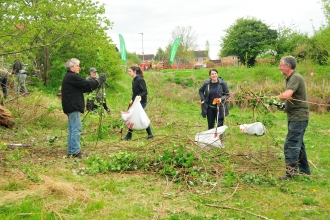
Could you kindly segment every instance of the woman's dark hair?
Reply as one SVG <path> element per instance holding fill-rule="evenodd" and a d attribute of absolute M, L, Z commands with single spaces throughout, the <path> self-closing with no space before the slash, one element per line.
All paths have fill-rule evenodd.
<path fill-rule="evenodd" d="M 219 72 L 215 69 L 210 69 L 209 72 L 209 76 L 210 76 L 212 71 L 214 71 L 218 73 Z"/>
<path fill-rule="evenodd" d="M 143 79 L 144 76 L 142 71 L 140 67 L 136 66 L 131 66 L 130 69 L 135 72 L 136 72 L 136 74 L 141 76 Z"/>

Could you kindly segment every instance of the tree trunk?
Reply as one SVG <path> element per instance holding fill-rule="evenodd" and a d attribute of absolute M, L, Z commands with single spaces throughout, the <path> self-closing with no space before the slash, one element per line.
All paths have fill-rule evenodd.
<path fill-rule="evenodd" d="M 48 46 L 47 46 L 43 48 L 43 52 L 44 58 L 43 63 L 44 61 L 43 70 L 43 81 L 45 86 L 47 85 L 47 81 L 49 77 L 47 74 L 50 69 L 51 65 L 50 64 L 50 60 L 49 56 L 50 52 L 48 51 L 50 51 Z"/>

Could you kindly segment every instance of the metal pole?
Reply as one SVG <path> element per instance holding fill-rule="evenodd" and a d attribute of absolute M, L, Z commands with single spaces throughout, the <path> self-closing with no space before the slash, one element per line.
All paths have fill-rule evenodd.
<path fill-rule="evenodd" d="M 144 64 L 144 54 L 143 41 L 143 33 L 138 33 L 142 35 L 142 52 L 143 62 Z"/>

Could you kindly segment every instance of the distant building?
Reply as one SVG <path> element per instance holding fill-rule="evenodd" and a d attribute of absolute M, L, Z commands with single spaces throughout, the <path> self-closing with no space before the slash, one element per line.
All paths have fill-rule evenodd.
<path fill-rule="evenodd" d="M 197 62 L 202 63 L 209 60 L 208 51 L 204 50 L 205 51 L 193 51 L 194 55 L 194 61 Z"/>
<path fill-rule="evenodd" d="M 231 56 L 224 57 L 220 57 L 222 64 L 223 67 L 232 66 L 238 66 L 239 64 L 239 60 L 237 56 L 235 56 L 231 55 Z"/>
<path fill-rule="evenodd" d="M 216 60 L 210 60 L 210 61 L 207 66 L 209 68 L 222 67 L 222 63 L 220 59 Z"/>
<path fill-rule="evenodd" d="M 208 55 L 208 51 L 204 50 L 200 51 L 193 51 L 194 57 L 193 61 L 188 65 L 190 69 L 191 68 L 198 69 L 206 67 L 206 64 L 204 64 L 210 60 Z"/>
<path fill-rule="evenodd" d="M 212 68 L 221 67 L 236 66 L 241 65 L 237 56 L 234 56 L 220 57 L 220 59 L 214 60 L 210 60 L 208 53 L 205 49 L 200 51 L 193 51 L 194 57 L 194 58 L 189 60 L 184 63 L 180 63 L 180 69 L 183 68 L 188 68 L 188 69 L 192 68 L 196 69 L 205 68 Z M 155 56 L 152 54 L 145 54 L 143 58 L 143 54 L 138 56 L 142 62 L 144 57 L 145 64 L 149 64 L 148 63 L 152 64 L 154 61 Z M 171 67 L 172 68 L 178 68 L 176 63 L 176 59 Z M 163 67 L 159 69 L 168 68 L 168 67 L 161 66 Z M 164 62 L 160 62 L 160 64 L 164 65 L 165 63 Z M 154 67 L 157 69 L 157 66 Z M 168 65 L 168 63 L 165 64 Z"/>
<path fill-rule="evenodd" d="M 150 62 L 151 64 L 154 60 L 155 55 L 153 54 L 145 54 L 144 56 L 142 55 L 138 55 L 138 56 L 142 62 L 144 60 L 146 62 Z"/>

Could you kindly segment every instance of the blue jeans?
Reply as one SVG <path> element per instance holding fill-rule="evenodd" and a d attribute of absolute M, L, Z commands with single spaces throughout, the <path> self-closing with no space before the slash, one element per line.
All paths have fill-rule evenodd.
<path fill-rule="evenodd" d="M 149 125 L 146 130 L 148 134 L 148 135 L 152 135 L 152 133 L 150 125 Z M 143 108 L 144 110 L 147 105 L 147 103 L 141 103 L 141 104 Z M 128 131 L 132 133 L 134 131 L 132 129 L 128 129 L 130 130 Z"/>
<path fill-rule="evenodd" d="M 20 89 L 23 88 L 25 94 L 26 92 L 27 94 L 26 82 L 27 74 L 22 74 L 18 73 L 17 75 L 16 73 L 15 89 L 17 94 L 18 94 L 20 93 Z"/>
<path fill-rule="evenodd" d="M 303 139 L 305 131 L 308 125 L 308 121 L 289 121 L 288 124 L 288 131 L 284 146 L 284 151 L 287 173 L 287 174 L 292 175 L 298 173 L 298 168 L 300 173 L 307 174 L 311 174 L 310 169 L 308 162 L 306 151 Z"/>
<path fill-rule="evenodd" d="M 67 114 L 68 118 L 68 154 L 76 154 L 80 152 L 80 135 L 82 131 L 82 124 L 80 118 L 80 112 L 78 111 L 74 111 L 76 112 L 69 113 Z"/>

